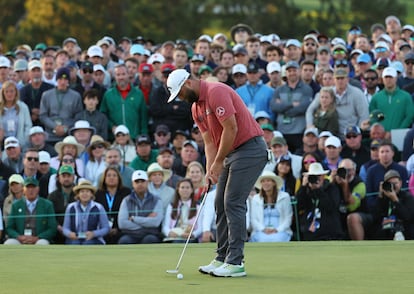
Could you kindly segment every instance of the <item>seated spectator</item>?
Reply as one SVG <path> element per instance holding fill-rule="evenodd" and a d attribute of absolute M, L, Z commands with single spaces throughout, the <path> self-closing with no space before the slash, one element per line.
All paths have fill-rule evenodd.
<path fill-rule="evenodd" d="M 129 133 L 129 131 L 127 127 L 123 125 L 120 125 L 115 128 L 114 132 L 115 140 L 112 145 L 112 147 L 119 149 L 119 150 L 121 154 L 121 161 L 124 166 L 128 166 L 132 160 L 136 157 L 136 148 L 134 143 L 131 139 Z"/>
<path fill-rule="evenodd" d="M 149 136 L 147 135 L 139 135 L 136 140 L 136 156 L 129 165 L 132 169 L 137 170 L 147 170 L 150 164 L 151 164 L 157 161 L 156 160 L 158 154 L 158 150 L 152 149 L 152 142 Z"/>
<path fill-rule="evenodd" d="M 283 186 L 283 180 L 272 172 L 264 171 L 257 181 L 255 186 L 260 192 L 254 196 L 251 201 L 250 211 L 252 232 L 251 235 L 251 242 L 286 242 L 290 241 L 292 234 L 291 228 L 290 228 L 292 221 L 292 207 L 290 197 L 288 193 L 281 191 L 281 187 Z"/>
<path fill-rule="evenodd" d="M 20 173 L 23 169 L 23 155 L 19 141 L 14 137 L 8 137 L 4 142 L 4 148 L 6 152 L 2 155 L 2 159 L 4 164 L 10 167 L 14 172 L 15 173 Z"/>
<path fill-rule="evenodd" d="M 278 188 L 280 191 L 288 193 L 290 195 L 295 195 L 296 191 L 295 189 L 296 183 L 296 179 L 293 175 L 291 158 L 287 156 L 282 156 L 277 163 L 275 167 L 274 173 L 279 177 L 282 179 L 282 183 Z"/>
<path fill-rule="evenodd" d="M 74 120 L 77 121 L 81 120 L 88 121 L 91 126 L 96 129 L 96 134 L 102 136 L 106 141 L 108 138 L 108 121 L 107 117 L 103 113 L 99 111 L 99 91 L 95 89 L 91 89 L 86 91 L 83 95 L 84 110 L 81 111 L 76 114 Z"/>
<path fill-rule="evenodd" d="M 364 240 L 364 235 L 363 220 L 365 220 L 365 225 L 368 225 L 369 216 L 366 204 L 366 187 L 364 182 L 358 177 L 356 170 L 356 163 L 349 158 L 345 158 L 340 162 L 337 170 L 332 171 L 331 176 L 331 181 L 337 185 L 341 193 L 340 211 L 342 220 L 343 231 L 348 232 L 349 236 L 352 240 Z"/>
<path fill-rule="evenodd" d="M 212 185 L 209 192 L 203 197 L 207 197 L 205 201 L 203 209 L 201 211 L 200 220 L 200 224 L 202 232 L 202 235 L 199 241 L 204 243 L 209 242 L 216 242 L 216 233 L 217 229 L 216 224 L 216 215 L 214 201 L 215 203 L 216 187 Z"/>
<path fill-rule="evenodd" d="M 24 178 L 31 177 L 37 179 L 39 182 L 42 177 L 42 174 L 38 171 L 39 167 L 39 155 L 37 150 L 35 149 L 28 149 L 24 155 L 23 164 L 23 169 L 21 173 L 20 173 L 23 177 Z"/>
<path fill-rule="evenodd" d="M 146 172 L 142 170 L 138 170 L 133 173 L 131 180 L 133 184 L 133 189 L 131 193 L 122 200 L 118 216 L 118 224 L 122 234 L 118 244 L 141 244 L 158 243 L 161 241 L 159 228 L 164 216 L 163 213 L 162 201 L 157 197 L 151 194 L 148 190 L 148 177 Z"/>
<path fill-rule="evenodd" d="M 166 184 L 170 187 L 174 189 L 176 188 L 176 184 L 179 183 L 177 182 L 183 178 L 173 172 L 172 168 L 174 160 L 174 157 L 172 149 L 168 148 L 161 148 L 157 157 L 157 162 L 163 169 L 171 171 L 170 172 L 170 177 L 166 180 Z"/>
<path fill-rule="evenodd" d="M 8 181 L 11 175 L 15 174 L 17 172 L 15 172 L 7 165 L 1 159 L 1 147 L 0 149 L 0 208 L 1 206 L 2 208 L 4 197 L 5 199 L 9 192 L 8 188 L 9 189 Z"/>
<path fill-rule="evenodd" d="M 170 177 L 171 171 L 163 169 L 157 162 L 150 164 L 147 170 L 147 174 L 149 179 L 148 187 L 148 191 L 155 196 L 159 197 L 163 204 L 163 211 L 165 212 L 169 204 L 172 203 L 174 195 L 174 189 L 168 186 L 166 182 Z"/>
<path fill-rule="evenodd" d="M 345 134 L 345 144 L 342 149 L 341 154 L 340 154 L 342 158 L 350 158 L 356 163 L 357 167 L 356 171 L 358 174 L 362 165 L 370 160 L 370 153 L 368 149 L 362 143 L 362 136 L 361 131 L 358 126 L 348 126 L 345 131 L 344 136 Z"/>
<path fill-rule="evenodd" d="M 326 139 L 325 144 L 325 151 L 326 155 L 324 161 L 323 159 L 323 163 L 330 171 L 338 169 L 337 168 L 339 163 L 342 159 L 340 155 L 342 149 L 342 145 L 340 140 L 339 138 L 335 136 L 331 136 Z"/>
<path fill-rule="evenodd" d="M 194 189 L 194 200 L 197 201 L 202 201 L 201 197 L 203 193 L 205 185 L 205 171 L 203 166 L 197 161 L 191 161 L 187 167 L 185 178 L 189 178 L 191 181 L 193 185 Z"/>
<path fill-rule="evenodd" d="M 55 156 L 58 154 L 55 150 L 52 145 L 51 145 L 46 142 L 47 138 L 47 134 L 41 126 L 34 126 L 30 129 L 29 134 L 28 144 L 24 147 L 26 147 L 25 150 L 30 149 L 28 148 L 33 148 L 39 151 L 44 151 L 48 152 L 51 156 Z"/>
<path fill-rule="evenodd" d="M 316 153 L 321 157 L 323 157 L 323 155 L 319 150 L 319 145 L 318 147 L 319 141 L 319 133 L 317 128 L 308 128 L 304 131 L 302 139 L 302 148 L 298 149 L 295 154 L 298 155 L 303 155 L 303 153 L 307 153 L 312 152 Z"/>
<path fill-rule="evenodd" d="M 51 158 L 50 166 L 57 170 L 59 167 L 62 159 L 64 155 L 68 154 L 72 156 L 72 157 L 76 159 L 76 165 L 79 176 L 84 176 L 84 164 L 82 160 L 77 157 L 83 152 L 85 147 L 77 142 L 76 138 L 73 136 L 67 136 L 60 142 L 56 143 L 55 149 L 58 154 L 58 156 Z"/>
<path fill-rule="evenodd" d="M 105 170 L 102 175 L 99 183 L 99 187 L 96 193 L 96 197 L 95 201 L 101 204 L 104 208 L 106 210 L 109 222 L 110 231 L 104 238 L 107 244 L 117 244 L 121 233 L 118 226 L 118 213 L 121 203 L 125 196 L 130 194 L 131 190 L 123 185 L 121 176 L 119 171 L 116 166 L 108 166 Z"/>
<path fill-rule="evenodd" d="M 89 147 L 91 137 L 96 133 L 96 129 L 93 127 L 91 127 L 88 121 L 78 120 L 80 121 L 76 121 L 74 126 L 69 130 L 69 135 L 74 136 L 76 140 L 76 142 L 84 147 L 83 151 L 77 155 L 83 161 L 84 165 L 86 165 L 89 159 L 87 149 L 88 145 Z"/>
<path fill-rule="evenodd" d="M 376 200 L 373 214 L 374 220 L 374 225 L 376 229 L 376 234 L 374 238 L 384 240 L 405 240 L 405 235 L 411 239 L 411 229 L 414 212 L 414 198 L 406 191 L 402 191 L 403 181 L 398 171 L 390 169 L 386 172 L 379 188 L 379 194 Z"/>
<path fill-rule="evenodd" d="M 199 158 L 198 146 L 194 141 L 190 140 L 186 140 L 182 145 L 182 148 L 180 153 L 180 157 L 176 157 L 174 161 L 173 166 L 172 168 L 175 173 L 182 177 L 185 177 L 188 165 L 192 162 L 198 160 Z"/>
<path fill-rule="evenodd" d="M 132 176 L 134 170 L 128 166 L 124 166 L 121 161 L 121 151 L 118 149 L 113 147 L 106 151 L 105 157 L 106 165 L 109 166 L 116 166 L 118 169 L 121 175 L 123 184 L 125 187 L 132 188 L 131 176 Z"/>
<path fill-rule="evenodd" d="M 194 198 L 194 188 L 190 179 L 185 178 L 180 181 L 179 182 L 175 191 L 173 203 L 168 205 L 165 215 L 162 228 L 162 232 L 165 237 L 164 241 L 185 242 L 189 235 L 199 209 L 197 202 Z M 197 238 L 201 235 L 201 226 L 197 222 L 190 238 L 191 243 L 197 242 Z"/>
<path fill-rule="evenodd" d="M 377 140 L 372 140 L 370 147 L 370 160 L 363 164 L 360 169 L 359 174 L 360 178 L 365 182 L 367 177 L 367 171 L 370 167 L 378 162 L 379 158 L 379 147 L 381 143 L 381 141 Z"/>
<path fill-rule="evenodd" d="M 303 177 L 301 186 L 296 196 L 298 203 L 299 219 L 302 237 L 305 241 L 328 240 L 343 239 L 343 233 L 341 225 L 339 210 L 340 200 L 340 193 L 336 185 L 331 184 L 328 180 L 325 179 L 325 175 L 329 173 L 329 170 L 324 170 L 321 164 L 316 162 L 311 164 L 308 171 Z"/>
<path fill-rule="evenodd" d="M 7 227 L 7 225 L 8 217 L 11 211 L 11 207 L 13 203 L 21 199 L 23 195 L 24 180 L 22 176 L 18 174 L 14 174 L 8 179 L 9 185 L 9 195 L 5 198 L 2 211 L 3 213 L 3 218 L 5 226 Z"/>
<path fill-rule="evenodd" d="M 89 160 L 86 165 L 85 170 L 85 178 L 91 182 L 96 187 L 98 186 L 99 178 L 100 174 L 104 171 L 106 167 L 105 158 L 105 152 L 109 147 L 109 143 L 103 140 L 102 136 L 97 135 L 93 135 L 90 144 L 87 148 Z"/>
<path fill-rule="evenodd" d="M 76 202 L 70 203 L 66 209 L 63 227 L 63 233 L 66 238 L 66 244 L 73 245 L 101 245 L 105 244 L 103 237 L 108 233 L 110 229 L 106 211 L 100 203 L 94 201 L 95 197 L 96 189 L 91 182 L 84 180 L 74 187 L 75 197 Z"/>
<path fill-rule="evenodd" d="M 40 245 L 49 245 L 56 233 L 56 220 L 54 214 L 53 204 L 48 200 L 38 196 L 39 188 L 39 183 L 36 179 L 30 178 L 26 178 L 24 182 L 24 197 L 13 203 L 12 205 L 10 214 L 8 218 L 6 231 L 7 231 L 8 238 L 4 244 L 7 245 L 33 244 Z"/>
<path fill-rule="evenodd" d="M 317 153 L 313 153 L 312 152 L 308 153 L 305 153 L 302 157 L 300 173 L 300 177 L 298 178 L 297 179 L 295 189 L 296 192 L 294 193 L 296 194 L 302 183 L 303 176 L 306 175 L 309 170 L 310 163 L 311 164 L 317 162 L 322 163 L 322 160 Z"/>
<path fill-rule="evenodd" d="M 62 228 L 64 219 L 64 214 L 69 203 L 75 202 L 75 195 L 73 189 L 75 185 L 75 172 L 72 166 L 68 165 L 62 165 L 59 170 L 57 176 L 57 180 L 56 189 L 47 196 L 47 199 L 53 203 L 54 210 L 56 214 L 57 228 L 57 234 L 55 238 L 54 242 L 58 244 L 64 244 L 65 239 L 62 232 Z"/>
<path fill-rule="evenodd" d="M 174 154 L 175 158 L 179 158 L 181 155 L 181 151 L 183 147 L 183 143 L 187 140 L 188 140 L 189 136 L 190 136 L 188 131 L 180 130 L 176 130 L 172 138 L 172 142 L 173 146 L 172 151 L 173 149 L 173 156 Z"/>
<path fill-rule="evenodd" d="M 172 145 L 170 142 L 171 137 L 171 133 L 169 128 L 167 125 L 161 124 L 156 126 L 154 134 L 154 141 L 153 148 L 155 149 L 159 149 L 163 147 L 167 147 L 171 149 Z"/>
<path fill-rule="evenodd" d="M 59 172 L 61 168 L 61 167 L 67 165 L 71 166 L 74 171 L 74 176 L 73 183 L 76 185 L 79 181 L 83 179 L 79 174 L 78 170 L 77 163 L 73 157 L 69 154 L 65 154 L 67 155 L 64 155 L 58 169 Z M 53 174 L 52 176 L 51 174 L 48 184 L 48 194 L 49 194 L 56 190 L 58 181 L 57 174 Z M 44 184 L 44 180 L 42 178 L 40 183 Z"/>

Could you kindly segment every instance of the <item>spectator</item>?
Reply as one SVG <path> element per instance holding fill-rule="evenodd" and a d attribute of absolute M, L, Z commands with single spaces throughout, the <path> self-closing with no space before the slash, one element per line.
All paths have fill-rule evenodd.
<path fill-rule="evenodd" d="M 9 179 L 8 181 L 9 185 L 9 195 L 4 199 L 4 203 L 2 207 L 2 211 L 4 223 L 7 228 L 7 226 L 8 218 L 10 214 L 12 205 L 15 202 L 19 200 L 23 197 L 23 194 L 24 180 L 22 176 L 18 174 L 13 174 Z"/>
<path fill-rule="evenodd" d="M 238 23 L 240 24 L 235 25 L 230 29 L 231 37 L 235 44 L 240 44 L 244 45 L 250 35 L 253 35 L 253 31 L 251 27 L 245 24 Z"/>
<path fill-rule="evenodd" d="M 154 143 L 153 145 L 154 149 L 159 149 L 164 147 L 168 147 L 169 148 L 173 146 L 170 142 L 171 137 L 171 133 L 167 125 L 161 124 L 155 128 L 154 137 Z"/>
<path fill-rule="evenodd" d="M 74 187 L 75 197 L 76 202 L 70 203 L 66 209 L 63 227 L 63 233 L 66 238 L 66 244 L 73 245 L 102 245 L 106 243 L 103 238 L 110 231 L 109 223 L 106 212 L 101 204 L 94 201 L 95 198 L 96 188 L 91 182 L 84 180 Z"/>
<path fill-rule="evenodd" d="M 21 174 L 24 178 L 31 177 L 37 179 L 39 182 L 43 175 L 39 172 L 39 155 L 37 150 L 33 149 L 29 149 L 25 152 L 23 162 L 23 169 L 21 173 Z"/>
<path fill-rule="evenodd" d="M 318 129 L 314 128 L 307 128 L 304 132 L 302 139 L 302 149 L 298 150 L 295 155 L 299 155 L 301 156 L 305 153 L 316 153 L 321 157 L 323 157 L 323 153 L 322 155 L 318 148 L 319 140 L 319 134 Z"/>
<path fill-rule="evenodd" d="M 3 207 L 3 201 L 9 193 L 9 188 L 8 181 L 11 175 L 16 174 L 14 170 L 4 163 L 4 162 L 1 158 L 1 148 L 0 150 L 0 207 Z"/>
<path fill-rule="evenodd" d="M 97 97 L 97 103 L 94 107 L 94 110 L 99 107 L 105 92 L 105 88 L 93 80 L 94 67 L 93 63 L 89 61 L 85 61 L 81 63 L 79 73 L 81 79 L 79 83 L 73 88 L 79 93 L 81 97 L 86 98 L 85 93 L 93 89 L 95 90 L 91 93 L 95 93 L 91 97 Z M 85 105 L 86 107 L 86 102 Z"/>
<path fill-rule="evenodd" d="M 32 123 L 29 110 L 26 104 L 19 100 L 19 92 L 14 82 L 7 81 L 2 84 L 0 95 L 0 118 L 1 122 L 0 129 L 0 141 L 9 137 L 15 137 L 18 139 L 22 146 L 25 146 L 28 142 L 29 131 L 32 126 Z"/>
<path fill-rule="evenodd" d="M 194 199 L 196 201 L 202 201 L 202 199 L 201 199 L 205 186 L 205 171 L 203 166 L 197 161 L 193 161 L 188 164 L 187 169 L 185 176 L 185 178 L 189 178 L 191 181 L 193 185 Z"/>
<path fill-rule="evenodd" d="M 13 203 L 11 209 L 6 230 L 8 237 L 4 244 L 7 245 L 33 244 L 40 245 L 49 245 L 56 233 L 56 220 L 54 216 L 55 213 L 51 202 L 38 196 L 39 188 L 39 182 L 33 178 L 27 178 L 24 182 L 24 197 Z"/>
<path fill-rule="evenodd" d="M 28 144 L 25 149 L 33 148 L 39 151 L 44 151 L 48 152 L 50 156 L 55 156 L 58 154 L 57 153 L 53 147 L 53 146 L 47 143 L 47 134 L 41 126 L 34 126 L 30 129 L 29 133 L 29 137 Z"/>
<path fill-rule="evenodd" d="M 26 85 L 20 89 L 20 100 L 25 103 L 28 107 L 30 112 L 32 124 L 36 126 L 42 125 L 39 118 L 40 110 L 40 102 L 42 95 L 44 92 L 53 88 L 53 85 L 42 81 L 42 63 L 38 60 L 31 60 L 28 65 L 28 72 L 30 83 Z"/>
<path fill-rule="evenodd" d="M 289 61 L 293 61 L 299 64 L 301 57 L 302 52 L 301 47 L 301 43 L 296 39 L 289 39 L 286 43 L 285 45 L 283 59 L 283 60 L 286 65 Z M 296 67 L 299 68 L 299 65 Z"/>
<path fill-rule="evenodd" d="M 176 157 L 174 161 L 172 169 L 176 174 L 182 177 L 185 177 L 188 165 L 193 161 L 197 160 L 199 157 L 198 147 L 196 143 L 191 140 L 187 140 L 182 144 L 182 148 L 180 153 L 180 157 Z"/>
<path fill-rule="evenodd" d="M 124 186 L 129 187 L 127 188 L 132 188 L 131 176 L 132 176 L 134 170 L 133 169 L 129 167 L 124 165 L 121 160 L 121 151 L 116 148 L 112 147 L 106 151 L 105 157 L 106 165 L 109 166 L 116 166 L 121 175 Z"/>
<path fill-rule="evenodd" d="M 312 93 L 312 89 L 302 81 L 300 80 L 299 69 L 299 64 L 295 61 L 291 61 L 286 64 L 287 80 L 286 84 L 276 89 L 273 98 L 270 103 L 271 108 L 276 117 L 278 129 L 285 137 L 289 147 L 292 152 L 302 147 L 302 136 L 306 126 L 305 115 L 306 110 L 313 96 Z"/>
<path fill-rule="evenodd" d="M 290 228 L 292 220 L 292 207 L 289 194 L 281 189 L 283 185 L 283 180 L 272 172 L 264 171 L 257 181 L 255 187 L 260 191 L 251 199 L 251 208 L 250 212 L 252 231 L 250 241 L 253 242 L 286 242 L 290 241 L 292 234 L 291 228 Z"/>
<path fill-rule="evenodd" d="M 75 115 L 75 121 L 80 121 L 78 120 L 86 121 L 96 130 L 96 134 L 102 136 L 106 141 L 108 138 L 108 120 L 106 116 L 98 110 L 98 106 L 100 101 L 99 98 L 99 92 L 95 89 L 91 89 L 83 92 L 83 101 L 85 109 Z"/>
<path fill-rule="evenodd" d="M 170 170 L 164 169 L 156 162 L 150 164 L 147 170 L 148 180 L 149 178 L 148 187 L 148 191 L 155 196 L 161 199 L 163 206 L 163 211 L 165 212 L 169 204 L 171 204 L 173 200 L 174 194 L 174 189 L 168 186 L 167 181 L 170 177 Z"/>
<path fill-rule="evenodd" d="M 160 232 L 159 227 L 163 219 L 163 214 L 162 201 L 157 197 L 151 194 L 148 190 L 148 177 L 145 171 L 141 170 L 136 170 L 133 174 L 131 179 L 133 184 L 133 189 L 131 193 L 123 199 L 120 208 L 118 218 L 118 225 L 122 232 L 122 236 L 119 240 L 118 244 L 137 244 L 160 243 Z"/>
<path fill-rule="evenodd" d="M 122 201 L 124 197 L 130 194 L 131 190 L 123 185 L 121 175 L 117 167 L 115 166 L 108 166 L 105 170 L 100 179 L 99 187 L 95 195 L 96 197 L 95 201 L 101 204 L 104 208 L 106 210 L 109 222 L 110 231 L 104 238 L 107 244 L 117 244 L 121 234 L 118 224 L 118 212 Z"/>
<path fill-rule="evenodd" d="M 69 131 L 69 135 L 74 136 L 79 145 L 80 144 L 85 148 L 78 155 L 78 157 L 82 160 L 84 165 L 86 165 L 89 159 L 89 157 L 86 149 L 89 146 L 92 135 L 95 135 L 96 131 L 96 129 L 95 128 L 90 126 L 89 122 L 87 121 L 79 120 L 81 121 L 76 121 L 74 125 Z"/>
<path fill-rule="evenodd" d="M 274 174 L 281 178 L 282 182 L 282 183 L 278 185 L 278 189 L 281 191 L 285 192 L 292 196 L 295 195 L 296 191 L 296 179 L 293 175 L 291 158 L 287 156 L 284 156 L 280 157 L 275 167 Z"/>
<path fill-rule="evenodd" d="M 154 69 L 152 65 L 147 63 L 142 63 L 139 65 L 138 72 L 138 78 L 139 76 L 138 83 L 138 87 L 141 91 L 144 97 L 147 107 L 150 103 L 150 101 L 154 96 L 157 92 L 157 88 L 160 86 L 160 82 L 155 78 L 154 73 Z"/>
<path fill-rule="evenodd" d="M 169 170 L 169 177 L 165 182 L 168 186 L 174 189 L 175 189 L 178 182 L 178 181 L 182 179 L 182 177 L 174 173 L 172 169 L 174 158 L 173 151 L 169 148 L 164 147 L 164 148 L 159 149 L 159 152 L 157 158 L 157 163 L 165 170 Z"/>
<path fill-rule="evenodd" d="M 48 134 L 48 142 L 55 143 L 63 139 L 67 135 L 67 131 L 72 127 L 75 121 L 75 115 L 83 110 L 81 98 L 79 93 L 69 88 L 69 69 L 65 67 L 58 69 L 56 76 L 57 83 L 57 87 L 44 92 L 41 99 L 40 110 L 39 114 L 41 123 L 45 126 L 45 129 Z"/>
<path fill-rule="evenodd" d="M 90 144 L 87 149 L 89 160 L 85 168 L 85 178 L 91 182 L 97 188 L 99 181 L 99 177 L 106 167 L 105 158 L 105 152 L 109 147 L 109 143 L 103 140 L 102 136 L 97 135 L 93 135 L 91 139 Z"/>
<path fill-rule="evenodd" d="M 59 171 L 62 166 L 67 165 L 71 165 L 74 170 L 74 174 L 75 176 L 73 181 L 76 185 L 83 177 L 79 175 L 77 163 L 73 156 L 70 154 L 67 154 L 63 155 L 62 159 L 57 169 Z M 57 187 L 58 182 L 57 175 L 58 174 L 52 174 L 49 179 L 48 182 L 48 194 L 52 193 Z M 42 178 L 40 182 L 42 186 L 45 185 L 45 179 Z"/>
<path fill-rule="evenodd" d="M 365 83 L 365 87 L 364 94 L 369 105 L 373 96 L 380 91 L 379 87 L 378 86 L 378 75 L 376 71 L 372 69 L 369 69 L 362 73 L 363 79 Z"/>
<path fill-rule="evenodd" d="M 338 113 L 339 130 L 339 134 L 343 134 L 347 126 L 352 125 L 360 125 L 362 121 L 368 119 L 368 106 L 362 91 L 355 87 L 350 85 L 348 81 L 348 73 L 340 67 L 339 69 L 335 69 L 334 78 L 335 76 L 335 85 L 334 90 L 336 98 L 336 109 Z M 306 111 L 306 119 L 307 125 L 311 125 L 314 123 L 312 115 L 319 106 L 320 102 L 319 94 L 317 95 Z"/>
<path fill-rule="evenodd" d="M 3 163 L 11 168 L 14 172 L 14 173 L 18 173 L 20 174 L 23 169 L 23 155 L 19 141 L 15 137 L 11 136 L 13 137 L 8 137 L 4 142 L 4 148 L 6 152 L 3 156 Z"/>
<path fill-rule="evenodd" d="M 339 138 L 335 136 L 331 136 L 326 139 L 325 144 L 325 153 L 326 155 L 323 161 L 323 165 L 329 169 L 331 171 L 336 170 L 338 167 L 339 163 L 342 159 L 340 155 L 340 154 L 342 150 L 342 144 Z"/>
<path fill-rule="evenodd" d="M 118 125 L 124 124 L 130 130 L 130 135 L 134 138 L 139 134 L 144 134 L 148 133 L 148 120 L 147 107 L 145 104 L 144 96 L 140 90 L 132 87 L 128 80 L 127 70 L 125 65 L 117 65 L 114 69 L 116 85 L 107 91 L 104 95 L 100 110 L 108 117 L 109 134 L 112 134 Z"/>
<path fill-rule="evenodd" d="M 375 139 L 371 141 L 370 148 L 370 160 L 364 163 L 361 167 L 359 172 L 359 176 L 365 183 L 366 181 L 367 175 L 367 171 L 369 168 L 370 167 L 378 162 L 379 158 L 379 147 L 382 141 L 378 140 Z"/>
<path fill-rule="evenodd" d="M 232 68 L 232 78 L 234 82 L 234 83 L 232 86 L 233 89 L 237 89 L 242 86 L 246 84 L 247 80 L 247 67 L 243 64 L 234 64 Z"/>
<path fill-rule="evenodd" d="M 191 180 L 187 179 L 183 179 L 178 182 L 177 187 L 173 196 L 173 202 L 168 205 L 165 215 L 162 227 L 162 232 L 165 237 L 164 241 L 183 242 L 188 238 L 191 228 L 195 221 L 199 209 L 197 202 L 194 198 L 194 189 Z M 196 243 L 198 238 L 201 234 L 201 225 L 197 222 L 190 238 L 190 242 Z"/>
<path fill-rule="evenodd" d="M 336 109 L 336 99 L 334 91 L 331 87 L 322 87 L 319 93 L 319 97 L 320 103 L 318 107 L 313 114 L 313 125 L 317 128 L 319 132 L 325 131 L 329 131 L 333 134 L 338 135 L 339 133 L 339 126 L 338 113 Z M 307 127 L 313 127 L 312 125 Z"/>
<path fill-rule="evenodd" d="M 120 125 L 116 127 L 114 132 L 115 140 L 112 146 L 113 148 L 117 148 L 120 152 L 121 153 L 122 163 L 124 166 L 128 166 L 136 156 L 136 149 L 135 145 L 131 139 L 130 136 L 128 128 L 124 125 Z"/>
<path fill-rule="evenodd" d="M 84 164 L 82 160 L 78 158 L 80 154 L 84 151 L 85 147 L 77 142 L 76 138 L 73 136 L 67 136 L 62 141 L 55 144 L 55 151 L 59 154 L 52 158 L 50 165 L 57 170 L 61 164 L 62 159 L 65 155 L 69 155 L 76 160 L 76 164 L 77 170 L 79 175 L 83 177 L 84 173 Z"/>
<path fill-rule="evenodd" d="M 360 169 L 362 165 L 370 160 L 370 151 L 362 143 L 362 136 L 361 131 L 358 126 L 348 126 L 345 131 L 345 144 L 342 149 L 341 154 L 341 158 L 347 158 L 351 159 L 355 162 L 356 166 L 356 173 L 359 174 Z"/>
<path fill-rule="evenodd" d="M 409 128 L 414 121 L 414 108 L 412 99 L 409 93 L 397 87 L 397 73 L 395 69 L 391 67 L 384 68 L 382 75 L 385 88 L 373 96 L 369 106 L 369 111 L 377 110 L 377 109 L 383 112 L 385 117 L 380 123 L 384 126 L 385 130 L 389 132 L 393 129 Z"/>
<path fill-rule="evenodd" d="M 320 86 L 313 78 L 315 74 L 316 70 L 315 62 L 312 60 L 305 59 L 305 60 L 301 62 L 300 67 L 301 72 L 300 75 L 303 82 L 311 87 L 312 89 L 313 94 L 311 98 L 313 99 L 314 96 L 319 92 L 321 87 Z"/>
<path fill-rule="evenodd" d="M 280 73 L 281 73 L 281 68 L 280 64 L 276 61 L 272 61 L 267 64 L 266 70 L 269 80 L 269 81 L 266 85 L 272 88 L 272 89 L 276 89 L 276 88 L 281 86 L 285 83 L 282 80 Z"/>
<path fill-rule="evenodd" d="M 324 169 L 320 163 L 312 163 L 309 167 L 309 171 L 304 175 L 301 186 L 296 196 L 298 203 L 299 218 L 301 231 L 304 240 L 309 241 L 343 239 L 343 233 L 339 213 L 340 197 L 340 193 L 337 187 L 324 178 L 329 171 Z"/>
<path fill-rule="evenodd" d="M 149 136 L 144 134 L 145 135 L 139 135 L 136 140 L 136 156 L 129 165 L 132 169 L 137 170 L 147 170 L 150 164 L 156 162 L 156 158 L 158 154 L 158 150 L 152 149 L 152 142 Z"/>
<path fill-rule="evenodd" d="M 404 240 L 406 236 L 411 239 L 411 232 L 412 220 L 414 212 L 414 199 L 408 192 L 403 190 L 403 180 L 398 171 L 391 169 L 386 172 L 379 188 L 379 195 L 376 200 L 374 212 L 374 225 L 376 229 L 376 238 L 386 240 Z"/>

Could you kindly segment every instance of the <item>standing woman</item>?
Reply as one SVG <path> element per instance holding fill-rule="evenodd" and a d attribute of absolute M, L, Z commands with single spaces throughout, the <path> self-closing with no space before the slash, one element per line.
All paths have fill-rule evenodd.
<path fill-rule="evenodd" d="M 288 193 L 280 191 L 280 188 L 283 184 L 283 180 L 272 172 L 268 171 L 264 171 L 258 179 L 255 186 L 260 192 L 254 196 L 251 202 L 251 225 L 252 227 L 251 242 L 286 242 L 290 241 L 292 234 L 291 226 L 292 220 L 292 209 L 290 197 Z"/>
<path fill-rule="evenodd" d="M 25 146 L 28 142 L 29 133 L 32 123 L 29 110 L 26 104 L 19 100 L 19 91 L 18 91 L 15 83 L 11 81 L 7 81 L 2 84 L 0 95 L 0 141 L 2 141 L 6 138 L 12 136 L 17 138 L 21 146 Z"/>
<path fill-rule="evenodd" d="M 93 185 L 97 187 L 99 181 L 99 177 L 105 169 L 106 167 L 104 152 L 108 149 L 110 145 L 108 142 L 104 141 L 102 137 L 98 135 L 93 135 L 90 144 L 87 149 L 89 157 L 89 159 L 86 165 L 85 172 L 85 178 L 93 183 Z"/>
<path fill-rule="evenodd" d="M 172 240 L 174 242 L 184 242 L 190 233 L 191 227 L 194 224 L 198 209 L 199 209 L 197 203 L 194 199 L 194 189 L 191 179 L 185 178 L 178 182 L 175 193 L 173 203 L 168 205 L 162 227 L 162 232 L 166 238 L 164 241 Z M 197 238 L 202 234 L 201 225 L 196 224 L 191 237 L 191 242 L 197 242 Z"/>
<path fill-rule="evenodd" d="M 106 210 L 109 221 L 110 231 L 105 237 L 105 241 L 109 244 L 117 244 L 120 237 L 120 231 L 118 225 L 118 212 L 123 198 L 131 193 L 131 189 L 124 187 L 122 182 L 122 178 L 118 169 L 116 166 L 108 166 L 105 170 L 100 180 L 99 187 L 98 191 L 96 193 L 96 197 L 95 201 L 101 204 L 104 208 Z"/>
<path fill-rule="evenodd" d="M 191 161 L 187 167 L 186 174 L 186 178 L 192 179 L 191 180 L 194 187 L 194 192 L 195 196 L 194 197 L 195 201 L 200 201 L 203 199 L 200 199 L 204 189 L 205 183 L 205 172 L 203 166 L 197 161 Z"/>
<path fill-rule="evenodd" d="M 94 201 L 95 197 L 96 189 L 91 182 L 84 180 L 77 185 L 73 189 L 76 195 L 75 198 L 78 201 L 69 204 L 66 210 L 63 227 L 63 233 L 66 237 L 66 244 L 73 245 L 102 245 L 106 243 L 103 238 L 110 230 L 108 218 L 105 210 L 102 205 Z"/>

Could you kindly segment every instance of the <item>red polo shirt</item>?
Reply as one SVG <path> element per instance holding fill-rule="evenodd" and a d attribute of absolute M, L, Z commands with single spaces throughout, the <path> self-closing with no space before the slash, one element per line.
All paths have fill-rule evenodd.
<path fill-rule="evenodd" d="M 219 147 L 223 128 L 221 124 L 225 120 L 232 115 L 235 114 L 236 121 L 238 126 L 238 132 L 233 145 L 233 150 L 255 136 L 263 136 L 263 132 L 259 125 L 252 116 L 242 100 L 235 91 L 224 83 L 216 82 L 210 82 L 200 81 L 200 93 L 198 102 L 192 104 L 192 115 L 201 132 L 209 131 L 213 141 L 217 148 Z"/>

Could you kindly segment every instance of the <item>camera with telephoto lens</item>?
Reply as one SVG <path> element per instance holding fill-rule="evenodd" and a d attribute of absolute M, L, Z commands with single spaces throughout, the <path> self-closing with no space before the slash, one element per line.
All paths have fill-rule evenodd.
<path fill-rule="evenodd" d="M 343 179 L 346 179 L 347 175 L 347 171 L 346 168 L 340 167 L 342 168 L 338 168 L 336 173 L 337 175 L 338 176 Z"/>
<path fill-rule="evenodd" d="M 308 182 L 311 184 L 316 184 L 318 182 L 319 178 L 319 176 L 317 175 L 309 175 L 308 178 Z"/>
<path fill-rule="evenodd" d="M 382 188 L 384 191 L 391 192 L 394 188 L 394 187 L 393 183 L 387 182 L 388 181 L 382 183 Z"/>

